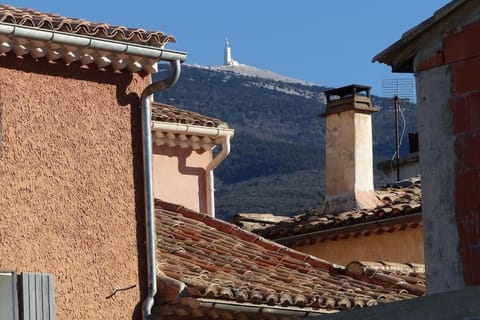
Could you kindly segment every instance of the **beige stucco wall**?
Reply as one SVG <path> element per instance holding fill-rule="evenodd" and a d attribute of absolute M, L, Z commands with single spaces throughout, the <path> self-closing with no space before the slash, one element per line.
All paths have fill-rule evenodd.
<path fill-rule="evenodd" d="M 407 228 L 403 230 L 397 230 L 393 232 L 373 233 L 367 236 L 363 235 L 356 237 L 340 238 L 336 240 L 327 240 L 307 245 L 297 246 L 292 246 L 292 248 L 305 253 L 310 254 L 341 265 L 345 265 L 354 260 L 400 262 L 419 263 L 424 263 L 423 234 L 421 226 L 415 228 Z"/>
<path fill-rule="evenodd" d="M 342 194 L 373 190 L 373 156 L 371 115 L 360 113 L 354 110 L 350 110 L 335 114 L 328 115 L 326 123 L 327 130 L 326 137 L 326 192 L 327 196 L 334 196 Z"/>
<path fill-rule="evenodd" d="M 0 270 L 28 271 L 53 273 L 56 278 L 56 307 L 58 319 L 130 319 L 139 317 L 141 295 L 145 286 L 143 201 L 140 112 L 138 96 L 150 80 L 133 74 L 83 69 L 76 65 L 66 66 L 61 62 L 56 64 L 8 55 L 0 57 L 0 109 L 1 113 L 0 204 Z M 117 293 L 114 298 L 106 299 L 116 288 L 132 286 L 136 288 Z"/>
<path fill-rule="evenodd" d="M 355 191 L 368 191 L 373 190 L 373 147 L 371 114 L 368 114 L 356 112 L 354 115 L 355 145 Z"/>
<path fill-rule="evenodd" d="M 354 110 L 340 113 L 327 116 L 326 127 L 326 196 L 332 196 L 348 192 L 354 192 L 355 167 L 354 164 L 355 159 L 354 148 L 355 139 L 354 138 Z"/>
<path fill-rule="evenodd" d="M 180 204 L 190 209 L 202 212 L 206 212 L 206 194 L 205 169 L 212 158 L 212 151 L 198 152 L 190 148 L 186 148 L 162 146 L 154 146 L 153 151 L 153 173 L 154 193 L 155 197 L 165 201 Z"/>

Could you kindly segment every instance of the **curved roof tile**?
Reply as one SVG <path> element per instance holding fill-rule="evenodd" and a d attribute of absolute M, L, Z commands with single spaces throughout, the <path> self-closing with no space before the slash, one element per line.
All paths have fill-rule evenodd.
<path fill-rule="evenodd" d="M 302 308 L 310 310 L 339 311 L 407 299 L 425 294 L 425 288 L 420 279 L 415 283 L 407 282 L 407 275 L 386 272 L 363 265 L 348 269 L 288 248 L 241 229 L 234 225 L 188 209 L 178 205 L 156 201 L 156 229 L 158 276 L 161 282 L 165 280 L 159 295 L 168 294 L 168 279 L 180 281 L 186 285 L 187 296 L 197 299 L 213 299 L 218 302 L 242 303 L 283 308 L 287 311 L 291 308 Z M 165 299 L 170 306 L 178 301 L 178 296 Z M 419 278 L 414 274 L 408 274 L 412 279 Z"/>
<path fill-rule="evenodd" d="M 401 217 L 416 214 L 421 212 L 421 203 L 422 199 L 421 190 L 421 181 L 419 177 L 417 177 L 384 186 L 376 191 L 377 196 L 384 204 L 375 208 L 344 212 L 337 215 L 328 214 L 324 214 L 322 208 L 307 209 L 305 213 L 286 220 L 281 221 L 276 224 L 253 230 L 253 232 L 269 239 L 277 239 L 287 237 L 297 236 L 319 231 L 337 229 L 348 226 L 357 225 L 368 222 L 385 220 L 390 218 Z M 238 222 L 242 223 L 241 215 L 236 217 Z"/>
<path fill-rule="evenodd" d="M 56 14 L 43 13 L 32 9 L 18 8 L 2 4 L 0 7 L 0 22 L 8 23 L 37 28 L 95 37 L 113 40 L 123 41 L 151 46 L 162 46 L 169 42 L 175 42 L 175 38 L 160 31 L 146 31 L 143 29 L 128 28 L 123 26 L 113 26 L 103 23 L 91 22 L 83 19 L 66 17 Z"/>
<path fill-rule="evenodd" d="M 161 122 L 178 123 L 185 124 L 208 127 L 221 128 L 228 128 L 227 124 L 221 120 L 211 117 L 206 116 L 198 113 L 186 110 L 180 109 L 174 106 L 157 102 L 152 103 L 152 120 Z"/>

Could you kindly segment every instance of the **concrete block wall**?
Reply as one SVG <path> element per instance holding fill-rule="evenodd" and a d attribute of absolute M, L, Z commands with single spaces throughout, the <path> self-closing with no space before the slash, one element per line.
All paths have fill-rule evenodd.
<path fill-rule="evenodd" d="M 459 247 L 459 252 L 462 258 L 464 280 L 466 285 L 480 285 L 480 225 L 480 92 L 480 44 L 478 40 L 480 33 L 480 22 L 476 22 L 456 32 L 446 35 L 444 42 L 445 63 L 449 65 L 452 78 L 452 85 L 449 106 L 453 113 L 453 126 L 455 138 L 456 169 L 455 190 L 455 207 L 457 226 L 460 240 Z"/>
<path fill-rule="evenodd" d="M 480 43 L 478 39 L 480 35 L 480 21 L 475 21 L 461 27 L 449 28 L 441 35 L 441 47 L 428 56 L 422 56 L 422 60 L 416 62 L 417 83 L 419 87 L 419 104 L 431 108 L 435 108 L 432 103 L 422 101 L 422 97 L 428 97 L 439 96 L 443 97 L 444 110 L 438 110 L 437 117 L 449 117 L 451 129 L 445 126 L 445 131 L 452 130 L 449 134 L 453 141 L 452 154 L 444 154 L 444 161 L 450 161 L 453 165 L 454 172 L 453 185 L 453 206 L 458 243 L 456 248 L 460 261 L 457 267 L 461 269 L 464 285 L 469 286 L 480 285 L 480 208 Z M 441 92 L 442 87 L 436 85 L 447 80 L 449 84 L 443 87 L 449 92 Z M 437 145 L 444 141 L 436 141 Z M 447 233 L 442 236 L 451 237 Z"/>

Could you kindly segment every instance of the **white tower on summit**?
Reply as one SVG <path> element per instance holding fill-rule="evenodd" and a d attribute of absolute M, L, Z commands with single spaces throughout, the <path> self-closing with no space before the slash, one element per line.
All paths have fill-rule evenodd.
<path fill-rule="evenodd" d="M 231 57 L 231 49 L 229 45 L 228 38 L 225 39 L 224 56 L 224 64 L 226 65 L 230 65 L 232 60 Z"/>
<path fill-rule="evenodd" d="M 239 63 L 231 58 L 231 49 L 229 45 L 228 39 L 227 37 L 225 41 L 224 54 L 224 65 L 233 66 L 238 65 Z"/>

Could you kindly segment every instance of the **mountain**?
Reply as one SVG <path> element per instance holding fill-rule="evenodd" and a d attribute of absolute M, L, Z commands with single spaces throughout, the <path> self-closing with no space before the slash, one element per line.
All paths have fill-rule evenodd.
<path fill-rule="evenodd" d="M 171 104 L 178 107 L 221 119 L 235 129 L 235 136 L 232 140 L 231 154 L 215 171 L 217 216 L 226 219 L 237 212 L 269 212 L 286 215 L 298 214 L 309 208 L 321 206 L 324 194 L 325 119 L 319 116 L 325 109 L 325 98 L 324 91 L 331 88 L 280 75 L 273 72 L 245 65 L 231 66 L 205 66 L 184 64 L 179 82 L 175 86 L 156 95 L 155 100 Z M 394 134 L 393 101 L 389 99 L 373 96 L 372 103 L 381 111 L 373 114 L 374 156 L 376 161 L 392 158 L 395 149 Z M 403 113 L 406 123 L 405 132 L 415 132 L 416 109 L 412 104 L 405 104 Z M 156 80 L 165 76 L 162 64 Z M 382 174 L 376 173 L 376 183 L 382 183 Z M 401 149 L 406 150 L 406 142 Z"/>

